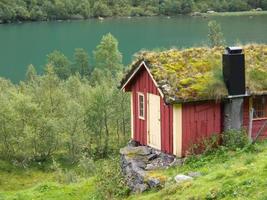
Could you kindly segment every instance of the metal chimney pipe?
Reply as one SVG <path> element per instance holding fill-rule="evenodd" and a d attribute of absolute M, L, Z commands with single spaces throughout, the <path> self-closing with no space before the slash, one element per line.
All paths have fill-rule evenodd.
<path fill-rule="evenodd" d="M 246 91 L 245 82 L 245 57 L 243 53 L 243 49 L 239 47 L 227 47 L 225 52 L 223 55 L 223 74 L 224 80 L 230 96 L 240 95 L 244 95 Z"/>
<path fill-rule="evenodd" d="M 245 79 L 245 57 L 242 48 L 238 47 L 227 47 L 225 52 L 223 55 L 223 75 L 226 86 L 228 90 L 229 96 L 224 103 L 224 131 L 232 129 L 240 130 L 243 125 L 243 98 L 246 94 Z"/>

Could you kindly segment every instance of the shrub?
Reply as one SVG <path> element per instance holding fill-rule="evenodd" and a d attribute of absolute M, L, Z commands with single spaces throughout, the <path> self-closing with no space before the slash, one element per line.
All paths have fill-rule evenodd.
<path fill-rule="evenodd" d="M 240 130 L 236 130 L 233 129 L 223 132 L 222 138 L 223 140 L 223 145 L 228 148 L 232 150 L 241 149 L 245 147 L 248 143 L 249 141 L 247 135 L 247 133 L 245 129 Z"/>
<path fill-rule="evenodd" d="M 55 174 L 55 179 L 56 177 L 57 182 L 64 184 L 76 183 L 77 182 L 79 178 L 75 171 L 66 169 L 62 169 L 59 163 L 54 160 L 53 158 L 52 163 L 51 170 L 53 170 Z"/>
<path fill-rule="evenodd" d="M 127 187 L 121 172 L 121 167 L 120 169 L 119 162 L 120 164 L 119 158 L 114 158 L 116 159 L 105 160 L 102 162 L 101 160 L 101 165 L 97 167 L 96 180 L 96 186 L 97 190 L 95 195 L 96 199 L 108 199 L 121 198 L 126 197 L 129 193 L 130 191 L 128 187 Z"/>
<path fill-rule="evenodd" d="M 96 168 L 95 165 L 94 161 L 92 159 L 85 156 L 83 156 L 80 160 L 78 166 L 78 173 L 84 177 L 87 177 L 93 174 L 94 173 Z"/>
<path fill-rule="evenodd" d="M 188 153 L 188 155 L 193 155 L 200 154 L 202 153 L 207 154 L 213 151 L 213 150 L 218 148 L 219 144 L 219 139 L 220 139 L 218 134 L 213 134 L 213 135 L 207 138 L 203 138 L 198 142 L 194 144 L 192 144 Z"/>

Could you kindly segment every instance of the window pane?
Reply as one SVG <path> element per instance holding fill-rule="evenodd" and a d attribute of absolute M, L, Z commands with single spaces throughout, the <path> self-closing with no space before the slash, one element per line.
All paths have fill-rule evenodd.
<path fill-rule="evenodd" d="M 139 94 L 139 117 L 144 118 L 144 96 L 141 94 Z"/>
<path fill-rule="evenodd" d="M 261 97 L 257 97 L 253 98 L 253 103 L 254 113 L 253 118 L 263 118 L 267 117 L 267 112 L 266 97 L 260 96 Z"/>

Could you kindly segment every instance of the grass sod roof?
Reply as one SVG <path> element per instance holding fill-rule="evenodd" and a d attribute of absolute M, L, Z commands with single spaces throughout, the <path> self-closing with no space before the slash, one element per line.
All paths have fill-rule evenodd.
<path fill-rule="evenodd" d="M 227 90 L 223 80 L 222 69 L 222 55 L 224 52 L 224 47 L 217 47 L 213 48 L 203 47 L 191 48 L 182 50 L 174 49 L 160 52 L 144 51 L 139 52 L 136 56 L 137 60 L 133 63 L 131 68 L 122 81 L 122 85 L 127 81 L 130 76 L 139 65 L 144 60 L 153 77 L 164 95 L 165 100 L 167 103 L 196 101 L 216 99 L 217 100 L 222 99 L 228 96 Z M 251 44 L 243 47 L 245 55 L 246 65 L 246 86 L 249 94 L 267 94 L 267 45 Z"/>

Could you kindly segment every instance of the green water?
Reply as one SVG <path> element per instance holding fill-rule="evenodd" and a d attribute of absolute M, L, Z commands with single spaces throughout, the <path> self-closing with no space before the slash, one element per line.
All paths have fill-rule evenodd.
<path fill-rule="evenodd" d="M 101 39 L 102 35 L 111 32 L 119 41 L 119 46 L 120 50 L 123 54 L 123 63 L 128 64 L 131 60 L 133 54 L 141 49 L 145 49 L 179 47 L 177 48 L 204 45 L 207 41 L 207 31 L 208 33 L 207 23 L 211 18 L 192 17 L 180 16 L 182 17 L 170 18 L 164 17 L 120 19 L 107 19 L 103 21 L 98 20 L 55 22 L 41 22 L 17 24 L 0 25 L 0 76 L 8 78 L 15 82 L 23 80 L 26 69 L 29 64 L 34 64 L 40 72 L 46 60 L 46 55 L 55 49 L 59 50 L 71 58 L 75 48 L 84 48 L 89 51 L 92 59 L 92 52 Z M 226 40 L 229 45 L 237 42 L 248 43 L 248 42 L 267 43 L 267 15 L 250 17 L 248 16 L 212 17 L 221 24 Z"/>

